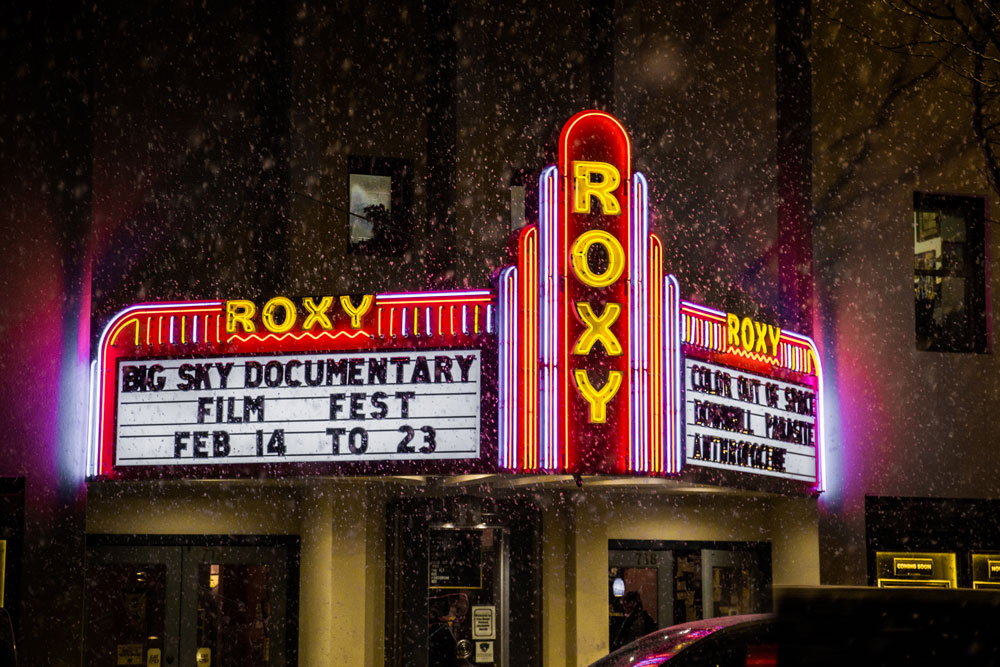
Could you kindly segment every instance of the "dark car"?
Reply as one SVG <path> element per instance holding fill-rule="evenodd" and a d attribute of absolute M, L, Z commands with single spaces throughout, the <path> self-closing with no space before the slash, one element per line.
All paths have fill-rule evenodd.
<path fill-rule="evenodd" d="M 1000 666 L 1000 591 L 934 588 L 792 587 L 774 591 L 778 621 L 779 663 L 783 667 L 838 667 L 842 665 L 888 667 L 922 665 Z"/>
<path fill-rule="evenodd" d="M 776 664 L 777 640 L 777 627 L 775 615 L 757 614 L 714 618 L 677 625 L 658 630 L 619 649 L 591 665 L 591 667 L 652 667 L 669 662 L 670 667 L 678 667 L 710 664 L 725 667 L 763 666 Z"/>
<path fill-rule="evenodd" d="M 0 667 L 17 667 L 18 664 L 13 627 L 9 612 L 0 606 Z"/>
<path fill-rule="evenodd" d="M 625 646 L 597 662 L 590 667 L 651 667 L 668 663 L 668 667 L 693 666 L 745 667 L 771 665 L 786 667 L 901 667 L 922 664 L 1000 667 L 1000 591 L 915 588 L 814 587 L 775 589 L 776 614 L 721 617 L 669 627 L 652 633 Z"/>

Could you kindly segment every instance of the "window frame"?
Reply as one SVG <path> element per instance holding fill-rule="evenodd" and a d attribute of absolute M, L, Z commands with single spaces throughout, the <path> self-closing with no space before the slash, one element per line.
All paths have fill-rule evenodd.
<path fill-rule="evenodd" d="M 525 227 L 538 221 L 538 181 L 539 175 L 538 171 L 522 167 L 511 170 L 507 191 L 508 221 L 508 233 L 516 235 Z M 512 203 L 514 187 L 523 188 L 523 219 L 520 225 L 515 226 L 513 216 L 513 208 Z"/>
<path fill-rule="evenodd" d="M 987 252 L 989 241 L 987 199 L 983 196 L 934 193 L 915 191 L 913 197 L 913 226 L 914 252 L 916 252 L 916 242 L 920 243 L 918 213 L 930 211 L 958 216 L 965 220 L 965 236 L 962 266 L 959 270 L 948 267 L 936 268 L 917 268 L 915 261 L 913 271 L 915 280 L 921 277 L 962 278 L 965 282 L 964 308 L 968 314 L 966 330 L 961 340 L 949 341 L 943 337 L 922 336 L 918 328 L 921 320 L 919 299 L 914 298 L 914 327 L 915 343 L 918 350 L 931 352 L 990 353 L 992 348 L 992 323 L 989 279 L 990 267 Z M 946 244 L 942 234 L 942 255 Z"/>
<path fill-rule="evenodd" d="M 392 158 L 357 155 L 349 155 L 347 167 L 348 210 L 345 229 L 347 255 L 399 257 L 410 247 L 412 236 L 412 209 L 413 175 L 412 161 L 404 158 Z M 351 222 L 355 214 L 351 212 L 350 183 L 352 175 L 386 176 L 390 178 L 390 220 L 392 228 L 396 233 L 396 237 L 384 244 L 353 241 L 351 237 Z"/>

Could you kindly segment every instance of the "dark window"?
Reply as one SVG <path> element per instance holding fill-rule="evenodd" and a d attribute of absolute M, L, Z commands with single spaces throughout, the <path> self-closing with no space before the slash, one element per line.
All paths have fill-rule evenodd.
<path fill-rule="evenodd" d="M 524 227 L 526 223 L 525 208 L 525 185 L 510 185 L 510 200 L 509 204 L 510 216 L 510 230 L 513 231 Z"/>
<path fill-rule="evenodd" d="M 348 161 L 349 177 L 348 253 L 361 255 L 400 256 L 409 245 L 411 229 L 412 168 L 409 161 L 402 159 L 349 156 Z"/>
<path fill-rule="evenodd" d="M 510 176 L 509 197 L 509 231 L 514 232 L 529 224 L 536 222 L 538 217 L 538 172 L 522 168 L 514 170 Z"/>
<path fill-rule="evenodd" d="M 989 352 L 989 325 L 986 272 L 986 219 L 984 198 L 921 193 L 914 194 L 914 268 L 916 343 L 919 350 L 950 352 Z"/>

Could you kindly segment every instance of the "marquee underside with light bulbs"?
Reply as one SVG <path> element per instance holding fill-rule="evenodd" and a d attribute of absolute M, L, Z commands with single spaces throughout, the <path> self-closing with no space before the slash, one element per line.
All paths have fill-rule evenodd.
<path fill-rule="evenodd" d="M 558 164 L 543 170 L 539 184 L 539 220 L 520 231 L 516 263 L 500 271 L 495 289 L 345 296 L 275 297 L 261 304 L 243 300 L 142 304 L 123 310 L 105 328 L 93 366 L 89 474 L 109 478 L 164 476 L 213 477 L 314 474 L 456 474 L 460 473 L 678 475 L 781 480 L 808 491 L 823 491 L 821 363 L 812 340 L 779 327 L 683 300 L 677 280 L 663 270 L 663 244 L 648 228 L 646 178 L 631 171 L 630 139 L 619 121 L 604 112 L 587 111 L 570 118 L 560 135 Z"/>

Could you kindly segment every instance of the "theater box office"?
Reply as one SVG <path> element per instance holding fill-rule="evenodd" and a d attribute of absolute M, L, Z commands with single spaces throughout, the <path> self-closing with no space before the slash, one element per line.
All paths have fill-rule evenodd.
<path fill-rule="evenodd" d="M 627 636 L 622 600 L 638 598 L 657 624 L 769 609 L 771 584 L 818 584 L 817 494 L 823 491 L 822 376 L 819 354 L 809 338 L 740 313 L 729 313 L 682 299 L 679 282 L 663 267 L 664 245 L 648 228 L 646 179 L 631 170 L 631 145 L 623 125 L 606 113 L 586 110 L 569 119 L 560 135 L 558 163 L 540 172 L 538 220 L 520 231 L 516 256 L 488 289 L 139 304 L 117 314 L 101 335 L 92 372 L 92 415 L 88 454 L 86 664 L 444 664 L 457 655 L 476 665 L 587 664 Z"/>

